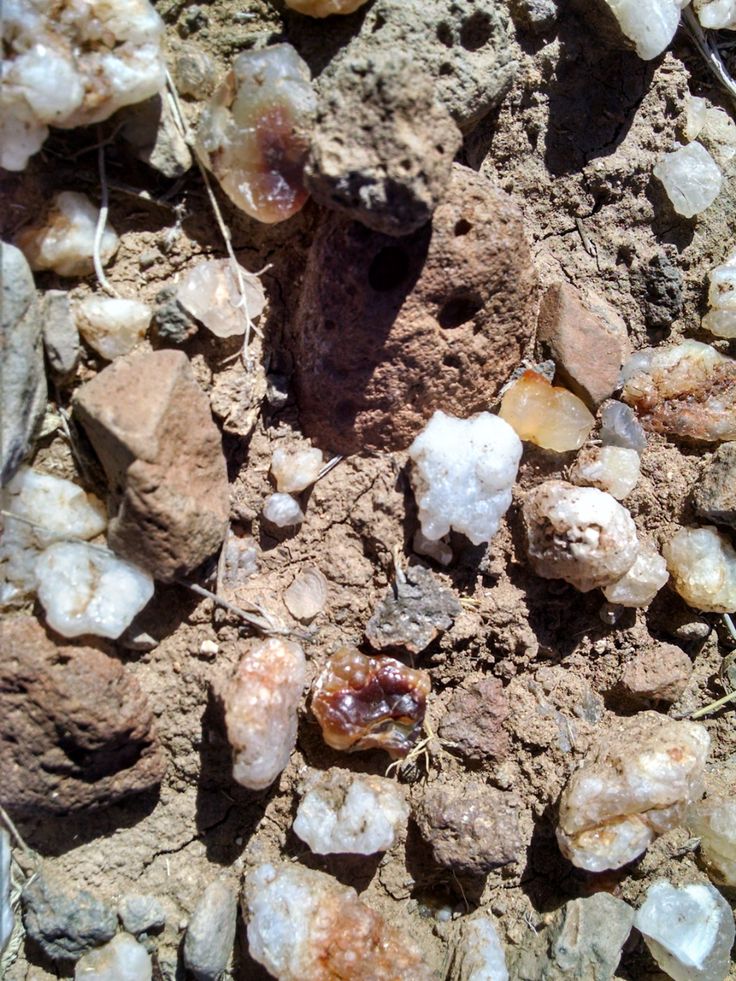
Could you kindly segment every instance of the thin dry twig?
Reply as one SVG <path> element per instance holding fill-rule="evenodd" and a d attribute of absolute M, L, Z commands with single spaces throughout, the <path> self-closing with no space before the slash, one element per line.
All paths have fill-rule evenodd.
<path fill-rule="evenodd" d="M 107 279 L 102 266 L 101 253 L 101 247 L 102 239 L 107 222 L 109 210 L 109 190 L 106 176 L 105 157 L 105 145 L 101 140 L 98 146 L 98 165 L 101 190 L 101 202 L 94 236 L 93 251 L 93 260 L 95 272 L 100 286 L 111 296 L 118 298 L 118 293 Z"/>
<path fill-rule="evenodd" d="M 704 716 L 731 702 L 736 700 L 736 690 L 728 693 L 721 698 L 693 712 L 683 716 L 683 718 L 696 719 Z"/>
<path fill-rule="evenodd" d="M 284 636 L 291 635 L 302 636 L 287 628 L 273 617 L 270 613 L 258 604 L 249 604 L 253 612 L 247 611 L 223 599 L 213 592 L 198 584 L 189 582 L 183 579 L 176 579 L 176 583 L 203 597 L 211 600 L 219 606 L 225 609 L 254 626 L 264 634 Z"/>

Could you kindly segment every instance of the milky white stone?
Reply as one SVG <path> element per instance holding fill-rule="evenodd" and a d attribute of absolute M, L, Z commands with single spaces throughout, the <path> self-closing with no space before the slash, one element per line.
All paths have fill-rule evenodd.
<path fill-rule="evenodd" d="M 619 447 L 633 449 L 640 453 L 646 449 L 647 443 L 643 429 L 632 409 L 624 403 L 609 399 L 601 408 L 601 425 L 600 438 L 604 446 Z"/>
<path fill-rule="evenodd" d="M 702 319 L 702 326 L 718 337 L 736 338 L 736 252 L 726 259 L 723 263 L 712 270 L 709 277 L 709 291 L 708 295 L 709 311 Z"/>
<path fill-rule="evenodd" d="M 611 603 L 626 607 L 639 608 L 648 606 L 669 578 L 665 559 L 651 546 L 643 544 L 633 565 L 622 578 L 603 589 L 606 599 Z"/>
<path fill-rule="evenodd" d="M 650 60 L 662 53 L 672 40 L 679 24 L 681 10 L 690 0 L 604 0 L 618 21 L 623 35 L 634 43 L 637 53 L 643 60 Z"/>
<path fill-rule="evenodd" d="M 317 854 L 345 853 L 370 855 L 391 848 L 398 832 L 406 827 L 409 815 L 409 806 L 402 788 L 392 780 L 372 775 L 354 774 L 349 771 L 333 768 L 324 773 L 314 772 L 304 779 L 301 789 L 303 794 L 293 826 L 295 833 Z"/>
<path fill-rule="evenodd" d="M 144 946 L 128 934 L 120 933 L 108 943 L 85 954 L 76 964 L 74 977 L 76 981 L 152 981 L 152 966 L 150 957 Z"/>
<path fill-rule="evenodd" d="M 217 337 L 242 336 L 246 332 L 247 320 L 241 301 L 240 287 L 229 259 L 201 261 L 183 275 L 177 288 L 176 297 L 180 304 Z M 239 272 L 241 277 L 248 317 L 252 320 L 261 315 L 265 305 L 265 294 L 259 277 L 240 267 Z"/>
<path fill-rule="evenodd" d="M 11 882 L 10 878 L 11 856 L 11 848 L 9 834 L 5 829 L 0 829 L 0 957 L 6 947 L 14 928 L 14 915 L 10 900 L 10 892 Z"/>
<path fill-rule="evenodd" d="M 412 544 L 413 549 L 417 554 L 426 556 L 432 559 L 441 565 L 446 566 L 452 562 L 453 554 L 451 547 L 442 539 L 432 540 L 428 539 L 423 533 L 420 527 L 415 532 Z"/>
<path fill-rule="evenodd" d="M 730 795 L 725 787 L 721 794 L 710 795 L 704 800 L 693 805 L 689 814 L 688 825 L 692 834 L 700 839 L 700 853 L 714 881 L 736 888 L 736 795 L 732 786 Z"/>
<path fill-rule="evenodd" d="M 224 693 L 225 719 L 228 736 L 233 752 L 233 777 L 240 784 L 254 790 L 264 789 L 272 784 L 287 764 L 296 741 L 297 727 L 297 711 L 306 682 L 306 662 L 302 648 L 298 644 L 273 638 L 256 643 L 247 649 Z"/>
<path fill-rule="evenodd" d="M 693 0 L 693 7 L 700 23 L 704 28 L 713 29 L 725 29 L 732 30 L 736 29 L 736 0 Z"/>
<path fill-rule="evenodd" d="M 580 485 L 596 487 L 609 493 L 618 500 L 625 498 L 635 487 L 640 474 L 640 457 L 636 450 L 617 446 L 602 446 L 593 448 L 578 457 L 571 473 L 572 482 Z"/>
<path fill-rule="evenodd" d="M 16 237 L 16 244 L 23 252 L 33 270 L 52 270 L 63 276 L 84 276 L 94 271 L 93 256 L 94 236 L 99 212 L 86 195 L 77 192 L 63 191 L 54 196 L 50 209 L 41 224 L 23 227 Z M 120 239 L 108 221 L 102 236 L 100 254 L 103 265 L 108 263 L 117 250 Z"/>
<path fill-rule="evenodd" d="M 154 595 L 154 580 L 144 571 L 112 554 L 80 543 L 60 543 L 49 546 L 40 556 L 36 564 L 37 594 L 46 614 L 47 623 L 63 637 L 73 637 L 90 634 L 116 639 Z"/>
<path fill-rule="evenodd" d="M 105 120 L 123 106 L 139 102 L 155 94 L 165 83 L 165 67 L 160 47 L 164 24 L 147 0 L 61 0 L 6 0 L 3 6 L 3 45 L 5 57 L 2 63 L 3 90 L 0 99 L 0 166 L 13 170 L 23 170 L 30 156 L 40 148 L 50 127 L 71 128 Z"/>
<path fill-rule="evenodd" d="M 491 916 L 484 912 L 463 920 L 460 931 L 460 937 L 455 947 L 452 976 L 460 981 L 508 981 L 509 976 L 506 964 L 504 949 L 499 938 L 497 929 Z"/>
<path fill-rule="evenodd" d="M 77 306 L 77 326 L 81 335 L 90 347 L 108 361 L 129 353 L 144 337 L 152 318 L 152 309 L 141 301 L 98 295 L 93 295 L 84 298 Z"/>
<path fill-rule="evenodd" d="M 664 155 L 654 168 L 653 173 L 661 181 L 676 213 L 689 218 L 701 213 L 714 202 L 721 190 L 723 179 L 721 170 L 709 152 L 699 142 L 695 141 L 685 146 Z"/>
<path fill-rule="evenodd" d="M 490 541 L 498 531 L 501 519 L 510 506 L 513 486 L 522 452 L 521 441 L 509 424 L 489 413 L 482 413 L 470 419 L 458 419 L 438 410 L 408 449 L 414 464 L 412 479 L 423 535 L 430 540 L 440 539 L 452 529 L 465 534 L 475 546 Z"/>
<path fill-rule="evenodd" d="M 305 515 L 297 500 L 289 494 L 281 493 L 274 493 L 267 498 L 263 510 L 263 514 L 266 519 L 278 527 L 289 527 L 299 524 L 304 521 Z"/>
<path fill-rule="evenodd" d="M 294 617 L 305 622 L 311 621 L 325 606 L 328 594 L 328 585 L 325 577 L 317 568 L 308 568 L 301 572 L 284 592 L 283 597 L 286 607 Z"/>
<path fill-rule="evenodd" d="M 663 553 L 676 590 L 690 606 L 706 612 L 730 613 L 736 611 L 736 552 L 727 537 L 711 525 L 699 528 L 681 528 L 670 541 L 663 546 Z"/>
<path fill-rule="evenodd" d="M 316 481 L 323 464 L 322 452 L 318 448 L 308 447 L 295 448 L 291 450 L 283 447 L 276 447 L 273 452 L 271 463 L 271 472 L 279 492 L 294 493 L 302 491 L 311 485 Z"/>
<path fill-rule="evenodd" d="M 723 981 L 729 974 L 730 954 L 735 932 L 733 915 L 729 904 L 711 884 L 694 884 L 677 887 L 666 881 L 658 881 L 649 887 L 645 901 L 636 914 L 634 924 L 642 934 L 649 949 L 659 966 L 675 981 Z"/>
<path fill-rule="evenodd" d="M 635 525 L 629 512 L 610 495 L 595 488 L 575 486 L 563 481 L 551 480 L 537 486 L 528 494 L 522 509 L 528 538 L 528 554 L 534 571 L 545 578 L 559 578 L 567 581 L 583 592 L 615 582 L 631 568 L 640 550 Z"/>
<path fill-rule="evenodd" d="M 736 155 L 736 122 L 723 110 L 710 104 L 707 99 L 691 96 L 688 102 L 686 110 L 685 138 L 690 141 L 700 137 L 701 141 L 710 147 L 718 164 L 725 164 Z"/>

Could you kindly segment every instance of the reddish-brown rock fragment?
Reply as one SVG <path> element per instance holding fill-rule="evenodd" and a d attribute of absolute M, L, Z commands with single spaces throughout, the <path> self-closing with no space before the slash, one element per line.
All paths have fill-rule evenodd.
<path fill-rule="evenodd" d="M 564 283 L 556 283 L 546 290 L 540 305 L 538 325 L 538 339 L 549 351 L 556 364 L 560 379 L 574 392 L 590 406 L 594 408 L 611 395 L 618 385 L 620 368 L 631 352 L 625 322 L 605 300 L 591 293 L 584 298 L 574 287 Z"/>
<path fill-rule="evenodd" d="M 294 328 L 295 365 L 303 431 L 323 447 L 343 453 L 405 448 L 437 408 L 462 417 L 486 408 L 515 367 L 532 334 L 535 317 L 536 276 L 524 234 L 521 214 L 513 199 L 475 172 L 455 164 L 445 198 L 436 209 L 432 224 L 401 238 L 387 236 L 337 215 L 326 215 L 313 242 Z"/>
<path fill-rule="evenodd" d="M 693 668 L 691 660 L 681 648 L 673 644 L 659 643 L 638 651 L 634 658 L 625 666 L 621 680 L 624 691 L 636 700 L 660 700 L 664 702 L 673 703 L 681 696 L 688 684 Z"/>
<path fill-rule="evenodd" d="M 439 724 L 438 735 L 445 746 L 470 760 L 477 761 L 488 759 L 502 760 L 509 752 L 509 736 L 503 725 L 509 714 L 508 700 L 501 681 L 493 677 L 480 676 L 465 682 L 463 686 L 454 691 L 448 703 L 446 711 Z"/>
<path fill-rule="evenodd" d="M 37 811 L 59 813 L 110 804 L 122 798 L 158 786 L 165 771 L 165 759 L 157 743 L 151 710 L 135 678 L 116 660 L 96 649 L 55 643 L 34 618 L 23 617 L 6 620 L 0 629 L 2 656 L 0 666 L 0 803 L 15 812 Z"/>
<path fill-rule="evenodd" d="M 148 570 L 158 579 L 169 580 L 190 571 L 217 550 L 223 540 L 229 513 L 229 494 L 225 460 L 218 431 L 212 419 L 208 399 L 195 381 L 188 358 L 181 351 L 166 350 L 119 358 L 76 392 L 73 409 L 88 435 L 106 473 L 110 486 L 114 511 L 108 530 L 108 541 L 116 553 Z"/>

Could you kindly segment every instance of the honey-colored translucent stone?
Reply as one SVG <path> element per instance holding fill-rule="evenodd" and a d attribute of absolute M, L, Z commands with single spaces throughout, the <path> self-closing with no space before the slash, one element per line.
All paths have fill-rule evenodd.
<path fill-rule="evenodd" d="M 530 369 L 510 385 L 503 397 L 499 415 L 511 425 L 521 439 L 557 452 L 565 452 L 578 449 L 582 446 L 594 426 L 594 417 L 580 399 L 565 388 L 554 386 L 541 375 Z"/>
<path fill-rule="evenodd" d="M 287 7 L 310 17 L 323 18 L 333 15 L 344 15 L 349 14 L 360 8 L 368 0 L 286 0 Z"/>

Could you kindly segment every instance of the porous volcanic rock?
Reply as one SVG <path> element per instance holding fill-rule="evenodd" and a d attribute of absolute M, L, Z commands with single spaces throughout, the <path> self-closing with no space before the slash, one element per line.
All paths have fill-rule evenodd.
<path fill-rule="evenodd" d="M 229 496 L 225 459 L 206 395 L 197 385 L 187 356 L 181 351 L 165 350 L 119 358 L 76 392 L 73 409 L 88 435 L 107 475 L 113 498 L 114 513 L 108 528 L 108 542 L 115 552 L 162 580 L 171 580 L 197 566 L 220 546 L 225 534 L 229 512 Z"/>
<path fill-rule="evenodd" d="M 64 813 L 86 807 L 110 804 L 124 797 L 153 788 L 161 781 L 166 765 L 153 728 L 153 714 L 137 682 L 117 660 L 93 648 L 56 644 L 33 617 L 7 619 L 0 629 L 2 652 L 0 671 L 0 803 L 11 811 Z"/>
<path fill-rule="evenodd" d="M 303 431 L 324 448 L 345 454 L 374 449 L 393 450 L 405 448 L 437 408 L 461 417 L 485 409 L 516 366 L 531 336 L 535 320 L 536 276 L 523 230 L 521 214 L 513 199 L 474 171 L 456 164 L 445 198 L 435 211 L 433 223 L 404 238 L 389 237 L 336 214 L 326 216 L 317 232 L 309 258 L 300 302 L 293 328 L 298 394 Z"/>

